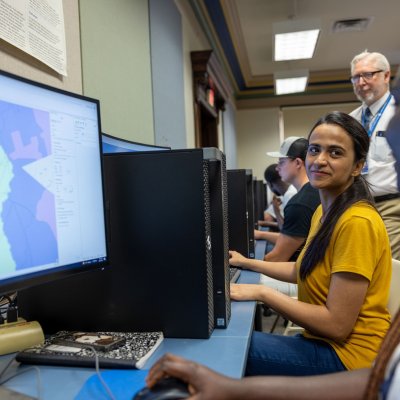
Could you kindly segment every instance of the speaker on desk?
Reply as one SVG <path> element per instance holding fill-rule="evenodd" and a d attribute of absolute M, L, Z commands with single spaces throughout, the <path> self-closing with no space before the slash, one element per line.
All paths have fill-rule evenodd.
<path fill-rule="evenodd" d="M 223 193 L 225 164 L 224 156 L 217 148 L 201 149 L 154 152 L 109 154 L 104 156 L 104 172 L 109 232 L 109 241 L 111 265 L 108 269 L 89 274 L 84 274 L 26 290 L 19 294 L 19 304 L 25 318 L 38 319 L 47 333 L 58 330 L 127 331 L 163 331 L 165 337 L 189 338 L 208 338 L 216 325 L 227 326 L 230 316 L 228 246 L 225 238 L 227 226 L 223 214 L 227 212 Z"/>

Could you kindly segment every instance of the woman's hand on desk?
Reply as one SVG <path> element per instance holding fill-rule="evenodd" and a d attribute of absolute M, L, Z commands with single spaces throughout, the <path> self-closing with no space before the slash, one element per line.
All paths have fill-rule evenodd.
<path fill-rule="evenodd" d="M 230 296 L 232 300 L 243 301 L 258 301 L 262 298 L 262 294 L 265 289 L 269 289 L 266 286 L 257 284 L 230 284 Z"/>

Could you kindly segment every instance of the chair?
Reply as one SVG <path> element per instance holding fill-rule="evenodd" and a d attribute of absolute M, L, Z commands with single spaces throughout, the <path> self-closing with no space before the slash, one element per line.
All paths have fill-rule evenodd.
<path fill-rule="evenodd" d="M 393 317 L 397 311 L 400 307 L 400 261 L 398 260 L 392 259 L 392 276 L 390 288 L 389 298 L 388 305 L 388 310 Z"/>
<path fill-rule="evenodd" d="M 271 278 L 261 274 L 260 283 L 261 283 L 278 291 L 292 297 L 297 299 L 297 284 L 288 283 Z M 300 332 L 304 330 L 304 329 L 294 324 L 290 321 L 288 321 L 285 329 L 283 335 L 287 335 L 291 332 Z M 271 328 L 270 333 L 273 333 L 279 320 L 281 316 L 278 312 Z"/>

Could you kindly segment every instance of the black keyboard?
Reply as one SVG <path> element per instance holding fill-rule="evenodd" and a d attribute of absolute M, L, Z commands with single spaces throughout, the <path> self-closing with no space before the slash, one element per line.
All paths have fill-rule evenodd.
<path fill-rule="evenodd" d="M 236 283 L 240 275 L 241 271 L 239 268 L 235 267 L 230 267 L 230 283 Z"/>
<path fill-rule="evenodd" d="M 111 335 L 116 337 L 120 337 L 124 339 L 124 343 L 118 347 L 107 351 L 96 350 L 100 368 L 134 368 L 138 369 L 142 368 L 147 360 L 159 346 L 163 339 L 163 332 L 102 332 L 101 334 Z M 29 364 L 54 365 L 77 366 L 84 367 L 95 367 L 95 355 L 92 348 L 82 345 L 82 347 L 73 346 L 69 346 L 60 342 L 60 337 L 64 337 L 68 332 L 62 331 L 46 339 L 44 344 L 33 347 L 17 353 L 16 361 Z"/>

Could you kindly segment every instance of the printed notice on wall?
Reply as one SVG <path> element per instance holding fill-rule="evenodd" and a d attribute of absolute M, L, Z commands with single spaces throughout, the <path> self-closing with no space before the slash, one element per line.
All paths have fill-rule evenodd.
<path fill-rule="evenodd" d="M 66 76 L 67 67 L 63 9 L 62 0 L 0 0 L 0 38 L 6 41 L 41 61 L 59 73 Z"/>

